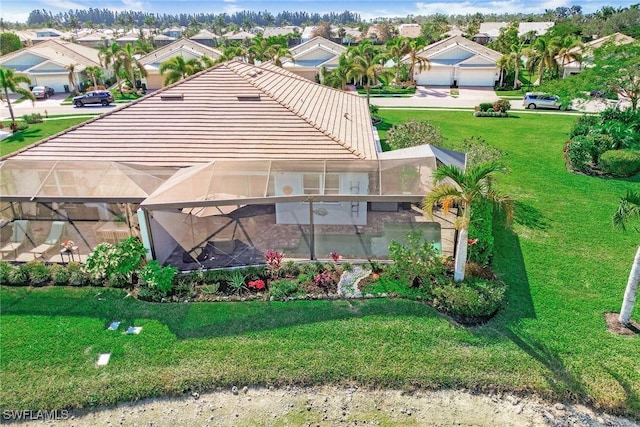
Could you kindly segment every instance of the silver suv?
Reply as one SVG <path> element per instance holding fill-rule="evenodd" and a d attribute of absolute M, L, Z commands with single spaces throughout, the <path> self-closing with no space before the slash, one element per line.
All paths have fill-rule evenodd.
<path fill-rule="evenodd" d="M 523 99 L 523 107 L 530 109 L 544 108 L 555 109 L 561 109 L 562 107 L 559 101 L 559 97 L 554 95 L 550 95 L 545 93 L 527 92 Z"/>

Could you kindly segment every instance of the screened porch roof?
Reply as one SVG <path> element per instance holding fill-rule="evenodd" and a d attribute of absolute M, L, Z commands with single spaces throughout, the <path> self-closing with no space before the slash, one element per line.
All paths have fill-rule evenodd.
<path fill-rule="evenodd" d="M 138 203 L 142 201 L 175 172 L 175 168 L 148 167 L 123 163 L 96 161 L 41 161 L 8 159 L 0 163 L 0 197 L 5 201 L 30 201 L 45 202 L 62 201 L 127 202 Z"/>
<path fill-rule="evenodd" d="M 391 152 L 387 157 L 383 154 L 376 160 L 218 160 L 180 170 L 152 193 L 141 205 L 148 209 L 157 210 L 179 208 L 314 201 L 322 202 L 363 201 L 419 202 L 433 187 L 432 173 L 439 163 L 451 164 L 464 168 L 466 159 L 465 154 L 426 145 Z"/>

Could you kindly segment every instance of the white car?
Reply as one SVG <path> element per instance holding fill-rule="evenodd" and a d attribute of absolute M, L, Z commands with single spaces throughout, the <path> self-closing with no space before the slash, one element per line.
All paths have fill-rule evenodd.
<path fill-rule="evenodd" d="M 524 95 L 523 101 L 523 107 L 530 109 L 544 108 L 553 109 L 561 109 L 562 107 L 559 101 L 559 97 L 558 96 L 542 93 L 529 92 Z"/>

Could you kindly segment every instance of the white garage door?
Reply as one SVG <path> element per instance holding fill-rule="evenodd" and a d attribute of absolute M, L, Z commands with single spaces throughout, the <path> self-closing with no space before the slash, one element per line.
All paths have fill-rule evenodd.
<path fill-rule="evenodd" d="M 495 84 L 495 70 L 467 70 L 461 69 L 458 84 L 460 86 L 484 86 L 493 87 Z"/>
<path fill-rule="evenodd" d="M 56 93 L 64 93 L 64 86 L 69 85 L 68 76 L 66 75 L 39 74 L 38 74 L 34 74 L 30 76 L 32 82 L 34 86 L 48 86 L 54 89 Z"/>
<path fill-rule="evenodd" d="M 423 71 L 417 75 L 416 80 L 417 84 L 423 86 L 449 86 L 452 84 L 451 73 L 450 69 L 441 70 L 443 69 L 435 69 L 431 68 L 433 69 Z"/>

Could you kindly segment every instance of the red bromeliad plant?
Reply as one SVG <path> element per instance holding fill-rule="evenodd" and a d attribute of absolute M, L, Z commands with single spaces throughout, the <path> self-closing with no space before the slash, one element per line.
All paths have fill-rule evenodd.
<path fill-rule="evenodd" d="M 256 291 L 264 290 L 266 286 L 264 281 L 260 279 L 256 280 L 253 280 L 248 282 L 248 288 L 258 290 Z"/>
<path fill-rule="evenodd" d="M 341 256 L 337 251 L 332 251 L 330 254 L 331 257 L 334 263 L 336 263 L 340 260 Z"/>

